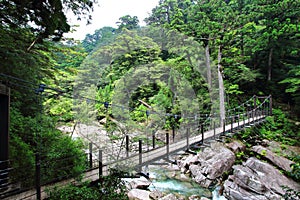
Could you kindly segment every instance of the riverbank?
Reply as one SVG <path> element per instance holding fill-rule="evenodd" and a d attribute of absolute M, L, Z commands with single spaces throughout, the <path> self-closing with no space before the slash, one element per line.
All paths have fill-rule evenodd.
<path fill-rule="evenodd" d="M 251 199 L 255 200 L 274 199 L 282 199 L 287 193 L 286 187 L 294 191 L 300 191 L 300 185 L 296 182 L 283 174 L 283 166 L 290 166 L 293 162 L 282 156 L 275 154 L 270 149 L 274 149 L 274 142 L 265 141 L 265 147 L 257 145 L 250 148 L 251 152 L 246 157 L 246 146 L 242 143 L 238 141 L 232 141 L 229 143 L 214 142 L 195 155 L 186 153 L 173 157 L 176 161 L 176 165 L 170 164 L 164 167 L 150 167 L 149 171 L 151 181 L 147 189 L 149 192 L 149 199 L 216 199 L 216 197 L 213 198 L 213 189 L 218 187 L 218 193 L 222 195 L 218 198 L 226 199 Z M 156 197 L 150 195 L 153 190 L 158 190 L 161 195 Z M 139 199 L 137 192 L 135 197 L 130 197 L 130 199 Z M 243 159 L 240 158 L 243 153 Z M 289 168 L 284 169 L 289 171 Z"/>

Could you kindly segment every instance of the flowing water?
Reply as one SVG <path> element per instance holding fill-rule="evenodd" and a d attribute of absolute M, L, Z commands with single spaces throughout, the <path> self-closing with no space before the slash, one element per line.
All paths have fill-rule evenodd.
<path fill-rule="evenodd" d="M 150 178 L 152 181 L 152 183 L 149 188 L 151 191 L 156 190 L 160 191 L 167 194 L 170 193 L 176 193 L 181 195 L 187 197 L 194 195 L 196 195 L 202 197 L 212 198 L 212 194 L 211 190 L 204 188 L 200 187 L 199 185 L 189 178 L 180 178 L 180 171 L 176 171 L 168 169 L 164 167 L 155 166 L 149 168 L 149 174 Z"/>
<path fill-rule="evenodd" d="M 187 177 L 182 178 L 180 171 L 160 166 L 150 166 L 148 169 L 150 179 L 152 180 L 152 183 L 149 188 L 151 191 L 156 190 L 157 190 L 166 194 L 172 193 L 181 195 L 187 198 L 193 195 L 196 195 L 200 197 L 205 197 L 214 200 L 226 200 L 226 198 L 218 194 L 220 187 L 218 186 L 210 189 L 204 188 L 200 186 L 194 181 L 191 178 Z"/>

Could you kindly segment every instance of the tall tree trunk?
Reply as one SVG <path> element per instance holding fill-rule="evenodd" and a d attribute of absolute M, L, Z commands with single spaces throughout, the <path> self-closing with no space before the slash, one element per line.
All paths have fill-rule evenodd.
<path fill-rule="evenodd" d="M 209 91 L 211 91 L 212 85 L 212 78 L 211 71 L 210 58 L 209 47 L 210 49 L 209 45 L 209 41 L 208 41 L 205 47 L 206 64 L 207 70 L 207 81 L 208 83 Z"/>
<path fill-rule="evenodd" d="M 220 114 L 221 126 L 223 126 L 223 122 L 225 119 L 225 92 L 223 80 L 222 71 L 223 71 L 222 68 L 221 62 L 222 54 L 221 45 L 219 45 L 218 54 L 218 73 L 219 91 L 219 96 Z"/>
<path fill-rule="evenodd" d="M 269 53 L 268 64 L 268 75 L 267 80 L 270 81 L 271 81 L 272 75 L 272 62 L 273 52 L 273 48 L 271 48 Z"/>

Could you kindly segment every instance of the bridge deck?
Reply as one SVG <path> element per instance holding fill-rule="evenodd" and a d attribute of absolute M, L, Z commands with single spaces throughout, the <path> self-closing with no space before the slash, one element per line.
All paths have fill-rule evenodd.
<path fill-rule="evenodd" d="M 116 165 L 124 166 L 128 165 L 132 167 L 132 166 L 136 166 L 141 167 L 156 161 L 157 160 L 168 157 L 171 154 L 173 154 L 179 151 L 186 150 L 188 149 L 188 144 L 192 144 L 202 142 L 202 134 L 198 134 L 200 135 L 190 137 L 189 139 L 185 138 L 165 146 L 149 150 L 141 153 L 143 154 L 135 154 L 117 161 L 106 163 L 104 161 L 102 169 L 103 175 L 108 175 L 108 169 Z M 235 129 L 248 126 L 253 123 L 260 121 L 265 118 L 265 115 L 255 117 L 244 120 L 241 120 L 232 124 L 233 125 L 229 124 L 225 126 L 225 133 Z M 203 135 L 204 141 L 218 136 L 223 133 L 223 127 L 217 127 L 217 128 L 204 132 L 204 137 Z M 99 169 L 98 167 L 86 173 L 85 177 L 91 179 L 94 175 L 97 180 L 99 173 Z"/>

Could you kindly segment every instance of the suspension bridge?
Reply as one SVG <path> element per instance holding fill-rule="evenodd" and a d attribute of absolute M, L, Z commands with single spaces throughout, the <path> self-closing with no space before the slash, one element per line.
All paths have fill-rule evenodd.
<path fill-rule="evenodd" d="M 272 115 L 272 96 L 266 96 L 262 97 L 254 96 L 252 98 L 236 107 L 226 111 L 226 118 L 221 121 L 215 120 L 218 116 L 208 115 L 202 123 L 190 123 L 176 131 L 155 133 L 147 134 L 147 138 L 143 140 L 142 139 L 136 140 L 129 134 L 124 136 L 121 145 L 116 149 L 111 149 L 106 146 L 90 143 L 87 154 L 88 168 L 82 174 L 85 180 L 96 180 L 100 177 L 109 174 L 110 169 L 118 168 L 122 170 L 131 170 L 137 173 L 142 172 L 143 166 L 154 164 L 162 159 L 172 163 L 169 156 L 180 151 L 190 151 L 192 148 L 208 146 L 210 140 L 219 140 L 240 130 L 254 126 L 262 122 L 268 116 Z M 35 174 L 33 178 L 35 179 L 35 188 L 31 188 L 22 189 L 22 183 L 17 180 L 11 180 L 10 175 L 15 169 L 11 169 L 7 148 L 8 142 L 8 124 L 9 106 L 6 105 L 9 103 L 9 89 L 1 86 L 0 93 L 1 113 L 7 116 L 3 117 L 0 125 L 1 134 L 5 136 L 4 140 L 1 138 L 0 177 L 0 197 L 4 199 L 41 199 L 45 192 L 45 190 L 49 185 L 41 183 L 41 161 L 37 154 Z M 42 85 L 35 92 L 39 93 L 46 89 L 46 85 Z M 195 116 L 194 121 L 200 122 Z M 103 102 L 106 107 L 108 106 L 107 102 Z M 63 183 L 71 181 L 66 179 Z"/>
<path fill-rule="evenodd" d="M 216 126 L 216 122 L 213 122 L 213 117 L 208 117 L 207 120 L 198 127 L 193 129 L 188 126 L 175 133 L 166 132 L 165 135 L 163 145 L 156 146 L 156 134 L 151 134 L 150 146 L 147 141 L 143 145 L 143 140 L 139 139 L 137 147 L 134 152 L 129 149 L 131 143 L 130 138 L 127 134 L 125 138 L 125 143 L 122 156 L 120 156 L 120 151 L 117 155 L 113 155 L 113 152 L 107 153 L 102 149 L 98 149 L 98 151 L 92 150 L 92 145 L 90 145 L 90 171 L 86 173 L 86 177 L 93 177 L 95 174 L 100 175 L 109 175 L 109 168 L 119 168 L 125 171 L 132 168 L 137 172 L 142 172 L 142 167 L 154 163 L 159 160 L 163 159 L 172 162 L 169 158 L 169 156 L 180 151 L 190 151 L 191 148 L 209 146 L 209 140 L 220 140 L 220 138 L 225 137 L 239 131 L 256 125 L 264 121 L 266 117 L 272 114 L 272 104 L 271 96 L 262 97 L 254 96 L 250 99 L 255 101 L 253 108 L 243 112 L 238 109 L 243 106 L 239 106 L 226 112 L 229 114 L 224 120 L 221 126 Z"/>

